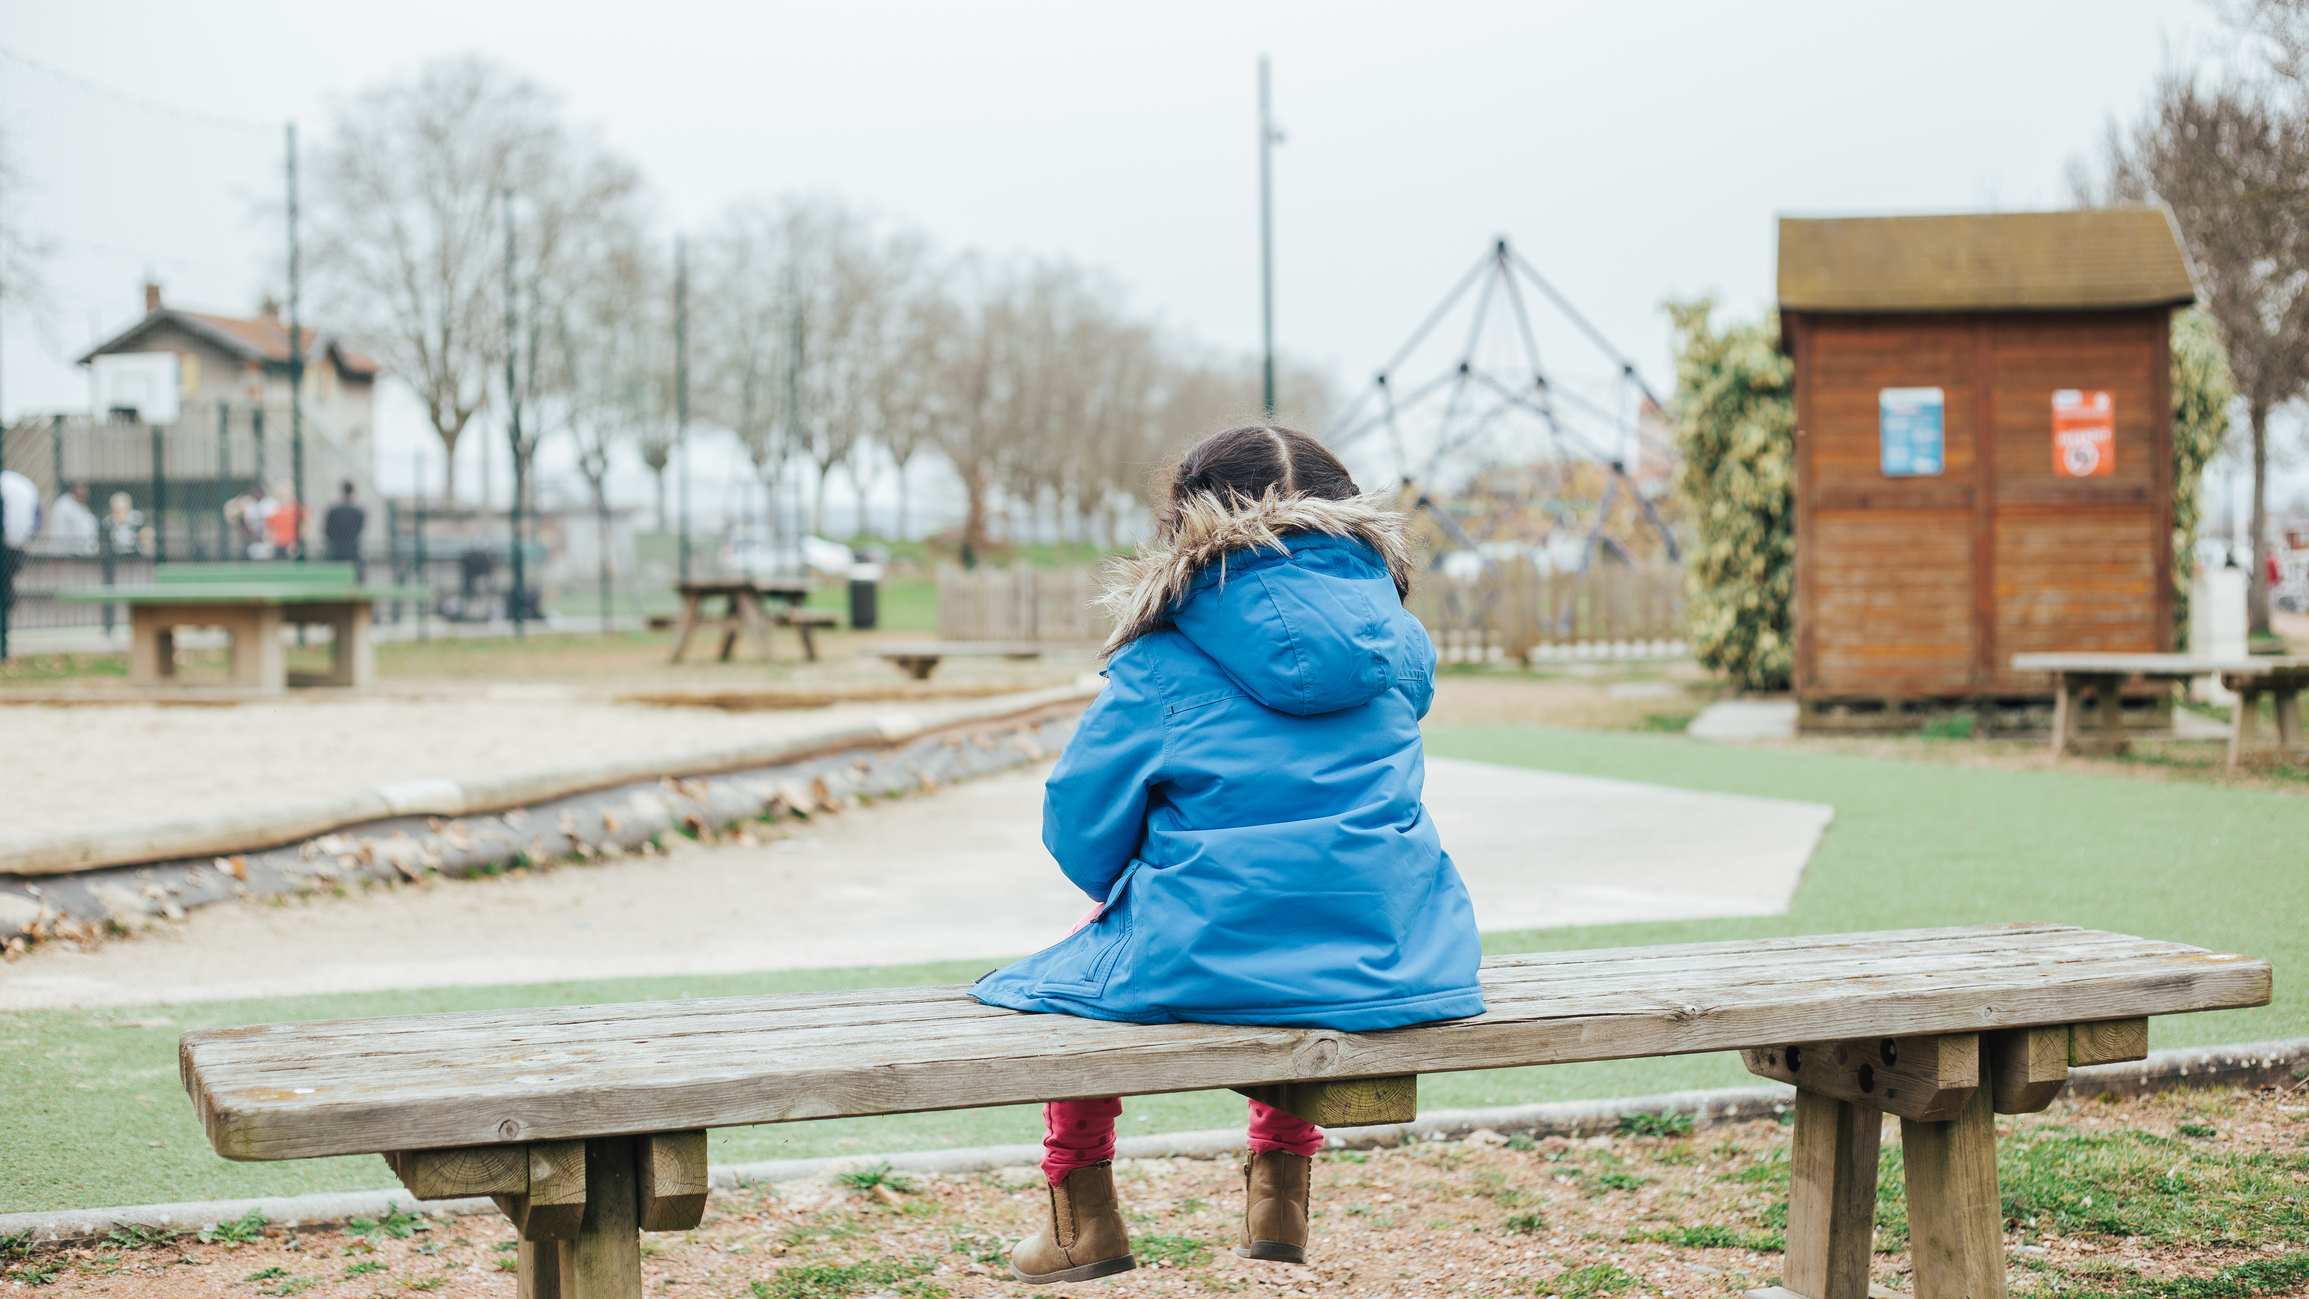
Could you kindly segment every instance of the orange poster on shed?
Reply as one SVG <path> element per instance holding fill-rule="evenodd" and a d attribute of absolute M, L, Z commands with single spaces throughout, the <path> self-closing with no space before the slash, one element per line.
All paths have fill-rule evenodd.
<path fill-rule="evenodd" d="M 2074 477 L 2104 476 L 2114 474 L 2114 418 L 2112 393 L 2105 390 L 2069 390 L 2057 390 L 2052 395 L 2053 462 L 2055 475 Z"/>

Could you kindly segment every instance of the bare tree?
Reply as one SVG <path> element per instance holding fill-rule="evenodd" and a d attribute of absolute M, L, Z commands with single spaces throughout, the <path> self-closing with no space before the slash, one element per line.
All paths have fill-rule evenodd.
<path fill-rule="evenodd" d="M 546 92 L 500 65 L 471 55 L 430 61 L 413 77 L 367 88 L 336 108 L 329 138 L 313 159 L 311 197 L 315 290 L 333 315 L 354 324 L 393 372 L 414 388 L 446 453 L 449 495 L 455 499 L 455 446 L 473 416 L 487 401 L 493 370 L 503 355 L 499 206 L 505 189 L 547 173 L 558 132 L 556 104 Z"/>
<path fill-rule="evenodd" d="M 52 253 L 52 242 L 29 226 L 21 205 L 27 186 L 16 163 L 5 131 L 0 129 L 0 307 L 45 322 L 51 303 L 43 269 Z"/>
<path fill-rule="evenodd" d="M 2262 87 L 2234 79 L 2207 88 L 2175 72 L 2161 79 L 2148 112 L 2128 133 L 2113 128 L 2105 149 L 2108 181 L 2104 196 L 2117 201 L 2162 201 L 2170 207 L 2187 243 L 2209 311 L 2220 331 L 2247 412 L 2252 466 L 2250 628 L 2256 636 L 2269 633 L 2267 490 L 2272 412 L 2309 391 L 2309 118 Z"/>
<path fill-rule="evenodd" d="M 595 506 L 601 609 L 606 632 L 613 612 L 614 572 L 607 480 L 623 446 L 640 450 L 654 441 L 670 450 L 674 420 L 670 273 L 636 223 L 599 231 L 599 242 L 583 265 L 586 270 L 556 307 L 546 350 L 545 404 L 558 407 L 560 423 L 572 441 L 579 470 L 586 480 Z M 663 486 L 660 472 L 658 503 L 662 527 Z"/>
<path fill-rule="evenodd" d="M 791 450 L 792 349 L 796 334 L 787 249 L 788 230 L 781 211 L 750 200 L 728 208 L 697 247 L 692 280 L 704 290 L 693 294 L 693 407 L 699 414 L 729 428 L 748 455 L 775 518 L 778 482 Z"/>

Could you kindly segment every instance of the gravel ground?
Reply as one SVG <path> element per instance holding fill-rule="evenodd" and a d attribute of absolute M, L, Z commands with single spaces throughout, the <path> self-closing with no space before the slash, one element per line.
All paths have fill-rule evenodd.
<path fill-rule="evenodd" d="M 1240 1261 L 1228 1253 L 1240 1208 L 1240 1178 L 1233 1160 L 1128 1160 L 1117 1169 L 1142 1268 L 1115 1278 L 1052 1290 L 1129 1297 L 1240 1291 L 1294 1296 L 1529 1295 L 1568 1299 L 1726 1297 L 1777 1279 L 1788 1132 L 1769 1120 L 1684 1135 L 1515 1140 L 1489 1133 L 1397 1150 L 1332 1152 L 1317 1169 L 1314 1254 L 1308 1267 Z M 2296 1094 L 2177 1093 L 2128 1102 L 2093 1102 L 2003 1121 L 2000 1149 L 2014 1296 L 2026 1299 L 2106 1294 L 2138 1299 L 2244 1299 L 2309 1290 L 2309 1106 Z M 762 1299 L 925 1298 L 1032 1293 L 999 1271 L 1003 1248 L 1036 1226 L 1044 1201 L 1032 1169 L 896 1180 L 889 1189 L 859 1189 L 871 1176 L 718 1194 L 698 1231 L 644 1238 L 647 1293 Z M 181 1240 L 42 1251 L 0 1262 L 14 1280 L 90 1296 L 275 1296 L 513 1295 L 510 1230 L 500 1218 L 354 1223 L 351 1230 L 274 1232 L 242 1244 Z M 1909 1289 L 1895 1125 L 1889 1125 L 1875 1281 Z"/>

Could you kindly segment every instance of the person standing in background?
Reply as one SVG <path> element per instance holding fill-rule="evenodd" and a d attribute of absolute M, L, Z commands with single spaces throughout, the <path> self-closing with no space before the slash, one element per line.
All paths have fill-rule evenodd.
<path fill-rule="evenodd" d="M 264 521 L 273 556 L 282 559 L 296 559 L 296 549 L 305 520 L 305 509 L 295 498 L 290 485 L 284 481 L 275 484 L 265 501 L 274 505 Z"/>
<path fill-rule="evenodd" d="M 88 488 L 85 483 L 78 483 L 56 497 L 44 528 L 51 549 L 57 553 L 84 556 L 97 554 L 99 529 L 96 516 L 87 504 Z"/>
<path fill-rule="evenodd" d="M 349 562 L 355 565 L 356 581 L 366 580 L 362 570 L 360 542 L 365 523 L 365 512 L 355 503 L 356 487 L 350 479 L 342 483 L 340 500 L 329 509 L 324 519 L 325 559 L 331 562 Z"/>

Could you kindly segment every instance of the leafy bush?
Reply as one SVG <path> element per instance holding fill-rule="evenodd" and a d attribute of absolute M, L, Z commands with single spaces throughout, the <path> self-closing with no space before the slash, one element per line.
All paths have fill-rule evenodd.
<path fill-rule="evenodd" d="M 2176 593 L 2177 645 L 2187 650 L 2190 596 L 2202 508 L 2202 469 L 2219 450 L 2228 427 L 2229 409 L 2237 393 L 2224 348 L 2211 319 L 2200 307 L 2175 314 L 2171 336 L 2172 362 L 2174 483 L 2173 572 Z"/>
<path fill-rule="evenodd" d="M 1675 486 L 1689 505 L 1697 535 L 1686 568 L 1691 643 L 1696 659 L 1750 690 L 1787 687 L 1793 668 L 1794 476 L 1793 365 L 1779 350 L 1777 317 L 1718 330 L 1709 319 L 1716 303 L 1704 298 L 1667 305 L 1678 337 L 1676 440 L 1682 461 Z"/>

